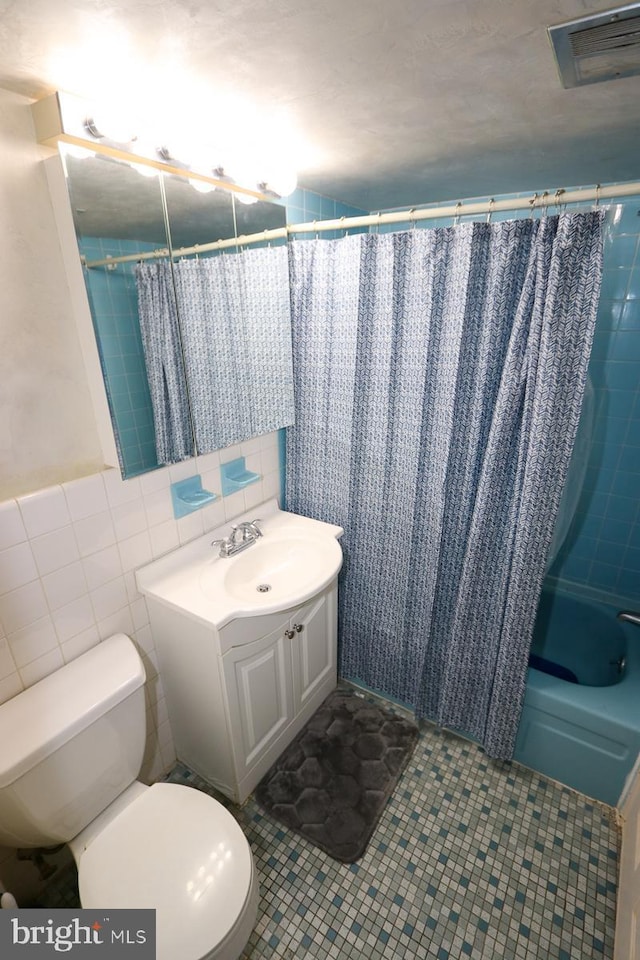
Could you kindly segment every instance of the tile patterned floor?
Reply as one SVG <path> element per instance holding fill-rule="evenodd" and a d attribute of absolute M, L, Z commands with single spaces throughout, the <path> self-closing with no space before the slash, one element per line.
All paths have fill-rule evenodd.
<path fill-rule="evenodd" d="M 265 815 L 251 797 L 241 810 L 219 797 L 237 817 L 251 844 L 260 879 L 261 899 L 258 921 L 242 959 L 342 958 L 460 960 L 605 960 L 612 957 L 619 841 L 615 812 L 516 764 L 490 762 L 477 746 L 426 724 L 413 756 L 382 815 L 366 853 L 355 865 L 339 864 Z M 202 780 L 179 765 L 169 778 L 215 794 Z"/>

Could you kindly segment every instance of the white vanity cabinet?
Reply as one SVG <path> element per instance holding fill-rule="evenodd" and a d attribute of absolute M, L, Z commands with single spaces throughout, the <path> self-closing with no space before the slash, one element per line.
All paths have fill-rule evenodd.
<path fill-rule="evenodd" d="M 337 589 L 335 580 L 307 602 L 282 612 L 234 619 L 219 629 L 186 617 L 151 597 L 147 598 L 172 731 L 179 760 L 239 804 L 246 799 L 276 759 L 337 684 Z"/>

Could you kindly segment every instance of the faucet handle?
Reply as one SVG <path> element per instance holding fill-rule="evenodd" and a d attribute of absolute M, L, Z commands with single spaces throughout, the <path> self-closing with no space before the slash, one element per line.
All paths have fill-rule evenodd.
<path fill-rule="evenodd" d="M 262 536 L 264 535 L 262 531 L 258 525 L 263 521 L 259 518 L 258 518 L 251 521 L 250 525 L 254 530 L 257 536 Z"/>

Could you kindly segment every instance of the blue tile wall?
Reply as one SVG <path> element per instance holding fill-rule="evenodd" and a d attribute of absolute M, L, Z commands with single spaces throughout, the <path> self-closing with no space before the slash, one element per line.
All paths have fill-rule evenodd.
<path fill-rule="evenodd" d="M 620 603 L 639 604 L 640 591 L 640 202 L 633 198 L 611 204 L 605 238 L 603 283 L 590 367 L 596 398 L 596 413 L 593 440 L 583 491 L 567 541 L 551 571 L 561 581 L 581 586 L 594 594 L 600 592 L 615 596 Z"/>
<path fill-rule="evenodd" d="M 323 220 L 337 219 L 369 214 L 368 211 L 325 197 L 308 190 L 299 188 L 281 202 L 286 206 L 286 214 L 287 224 L 305 223 Z M 325 231 L 321 235 L 323 239 L 338 239 L 344 235 L 344 230 Z M 314 239 L 314 233 L 305 233 L 293 238 L 298 239 Z M 359 228 L 348 231 L 352 233 L 366 232 L 367 228 Z"/>
<path fill-rule="evenodd" d="M 101 267 L 84 271 L 107 393 L 113 421 L 116 425 L 116 441 L 124 476 L 131 477 L 157 467 L 153 413 L 148 385 L 138 318 L 137 295 L 134 273 L 135 263 L 124 263 L 111 270 Z M 78 240 L 80 252 L 89 260 L 140 252 L 154 248 L 152 244 L 113 239 L 82 238 Z"/>
<path fill-rule="evenodd" d="M 602 291 L 589 372 L 595 389 L 596 413 L 592 446 L 584 486 L 568 536 L 550 571 L 550 577 L 571 591 L 625 604 L 638 604 L 640 600 L 640 200 L 636 198 L 616 198 L 603 204 L 608 210 L 605 235 Z M 452 217 L 412 223 L 409 216 L 404 224 L 372 226 L 373 231 L 387 232 L 415 227 L 424 229 L 452 225 Z M 505 211 L 491 215 L 493 220 L 507 220 L 524 214 Z M 534 189 L 516 194 L 496 195 L 495 200 L 533 196 Z M 590 205 L 573 204 L 570 209 L 591 209 Z M 459 223 L 481 218 L 460 216 Z M 442 204 L 425 204 L 423 208 Z"/>

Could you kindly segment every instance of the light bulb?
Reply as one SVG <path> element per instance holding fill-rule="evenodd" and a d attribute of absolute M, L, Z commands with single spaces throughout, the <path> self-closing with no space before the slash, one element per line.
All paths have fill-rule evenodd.
<path fill-rule="evenodd" d="M 150 178 L 157 177 L 161 171 L 149 165 L 145 164 L 134 163 L 130 163 L 130 165 L 137 173 L 146 178 Z"/>
<path fill-rule="evenodd" d="M 135 137 L 135 126 L 132 120 L 128 115 L 126 108 L 107 104 L 108 105 L 97 105 L 90 111 L 85 120 L 85 126 L 90 135 L 97 139 L 106 139 L 116 143 L 125 144 L 131 142 Z"/>
<path fill-rule="evenodd" d="M 236 192 L 234 195 L 236 200 L 241 203 L 246 205 L 250 205 L 256 203 L 258 198 L 254 196 L 247 194 Z"/>
<path fill-rule="evenodd" d="M 294 170 L 283 169 L 274 172 L 269 176 L 266 182 L 267 189 L 281 197 L 285 197 L 293 193 L 297 186 L 297 176 Z"/>
<path fill-rule="evenodd" d="M 189 182 L 193 189 L 199 192 L 204 194 L 212 192 L 216 189 L 214 185 L 205 181 L 190 179 Z"/>

